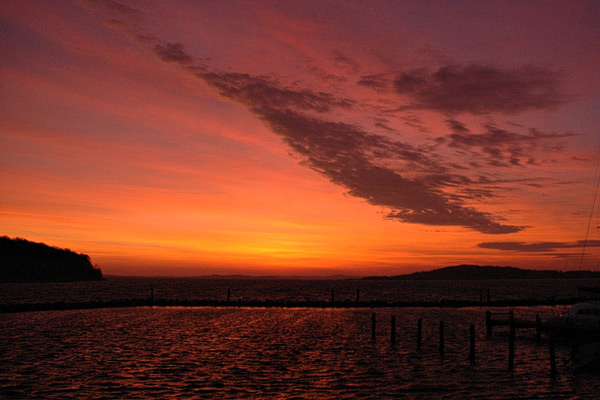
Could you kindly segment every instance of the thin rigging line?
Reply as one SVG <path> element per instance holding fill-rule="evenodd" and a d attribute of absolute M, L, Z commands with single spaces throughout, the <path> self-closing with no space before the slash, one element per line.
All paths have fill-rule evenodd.
<path fill-rule="evenodd" d="M 596 164 L 596 173 L 595 171 L 596 179 L 595 190 L 594 194 L 592 207 L 588 221 L 587 229 L 582 252 L 579 264 L 578 270 L 581 270 L 586 249 L 592 220 L 594 215 L 597 197 L 600 184 L 600 157 L 598 157 Z"/>

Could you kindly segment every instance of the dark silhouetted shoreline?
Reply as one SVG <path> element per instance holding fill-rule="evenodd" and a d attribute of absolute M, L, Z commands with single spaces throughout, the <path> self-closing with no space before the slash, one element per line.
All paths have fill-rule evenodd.
<path fill-rule="evenodd" d="M 101 270 L 93 266 L 88 255 L 76 253 L 68 249 L 62 249 L 18 238 L 12 239 L 3 235 L 0 239 L 0 283 L 53 282 L 96 281 L 104 279 Z"/>
<path fill-rule="evenodd" d="M 596 271 L 576 271 L 538 270 L 524 269 L 507 266 L 488 266 L 466 265 L 460 265 L 436 269 L 431 271 L 425 271 L 408 274 L 389 276 L 370 276 L 362 279 L 377 280 L 377 279 L 386 280 L 462 280 L 466 279 L 471 280 L 519 279 L 587 279 L 600 278 L 600 272 Z"/>

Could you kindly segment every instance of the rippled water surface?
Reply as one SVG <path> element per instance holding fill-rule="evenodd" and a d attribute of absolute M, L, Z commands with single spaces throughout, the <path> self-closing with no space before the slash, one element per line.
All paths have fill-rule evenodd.
<path fill-rule="evenodd" d="M 0 389 L 3 396 L 9 398 L 359 398 L 457 399 L 468 398 L 490 399 L 537 398 L 594 399 L 600 391 L 600 374 L 576 371 L 571 364 L 566 346 L 557 347 L 558 377 L 551 379 L 547 344 L 533 341 L 534 332 L 518 331 L 514 372 L 507 369 L 508 339 L 500 332 L 489 339 L 485 339 L 484 308 L 454 309 L 428 308 L 368 309 L 163 308 L 133 308 L 35 312 L 0 315 Z M 532 318 L 538 313 L 545 317 L 559 313 L 560 307 L 516 308 L 516 316 Z M 474 364 L 469 363 L 468 328 L 472 322 L 477 325 L 477 356 Z M 416 320 L 423 317 L 423 347 L 418 352 L 415 344 Z M 445 321 L 445 350 L 443 358 L 439 352 L 439 320 Z M 390 345 L 390 321 L 393 314 L 397 319 L 397 344 Z M 377 314 L 377 338 L 371 340 L 371 312 Z"/>

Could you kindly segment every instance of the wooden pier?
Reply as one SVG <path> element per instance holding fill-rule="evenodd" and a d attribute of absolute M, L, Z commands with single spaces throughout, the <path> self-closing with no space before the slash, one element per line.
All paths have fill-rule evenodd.
<path fill-rule="evenodd" d="M 550 374 L 554 379 L 557 375 L 557 370 L 555 342 L 564 345 L 568 344 L 573 352 L 573 346 L 585 335 L 592 335 L 597 339 L 600 335 L 600 327 L 572 326 L 552 320 L 543 322 L 538 314 L 534 320 L 516 318 L 513 311 L 503 311 L 497 312 L 486 311 L 485 315 L 486 333 L 486 338 L 490 339 L 493 334 L 494 327 L 507 327 L 502 336 L 508 336 L 507 371 L 514 372 L 517 355 L 515 348 L 517 337 L 516 333 L 517 329 L 526 329 L 535 330 L 535 339 L 537 343 L 542 343 L 542 333 L 545 333 L 547 343 Z M 475 324 L 471 324 L 465 333 L 468 337 L 468 347 L 464 350 L 471 364 L 475 364 L 477 351 Z M 438 326 L 439 330 L 439 357 L 443 360 L 445 356 L 445 322 L 441 319 Z M 418 318 L 416 322 L 416 352 L 422 352 L 422 344 L 423 318 Z M 390 322 L 389 338 L 391 347 L 395 347 L 397 343 L 396 328 L 396 316 L 392 314 Z M 376 328 L 376 314 L 374 311 L 371 316 L 371 339 L 375 342 L 377 337 Z M 523 338 L 523 334 L 519 338 Z"/>
<path fill-rule="evenodd" d="M 516 318 L 513 311 L 492 313 L 491 311 L 486 311 L 486 336 L 492 336 L 494 327 L 507 327 L 510 329 L 536 329 L 536 340 L 540 342 L 543 331 L 548 335 L 552 335 L 569 339 L 575 337 L 586 335 L 600 335 L 600 326 L 580 325 L 575 325 L 566 318 L 558 318 L 542 321 L 538 314 L 534 320 L 529 320 Z"/>
<path fill-rule="evenodd" d="M 513 311 L 492 314 L 489 310 L 486 314 L 487 337 L 489 340 L 492 332 L 490 329 L 494 326 L 509 326 L 509 331 L 508 340 L 507 371 L 514 372 L 516 355 L 515 351 L 516 333 L 516 328 L 525 329 L 536 329 L 538 339 L 544 327 L 549 332 L 547 341 L 550 370 L 550 374 L 554 379 L 557 374 L 556 358 L 554 334 L 550 330 L 549 325 L 544 326 L 539 316 L 533 321 L 519 319 L 515 318 Z M 476 329 L 475 324 L 471 324 L 465 333 L 468 337 L 468 346 L 465 350 L 465 355 L 467 355 L 471 365 L 475 365 L 477 352 L 476 339 Z M 438 325 L 439 333 L 439 356 L 442 361 L 445 357 L 445 330 L 446 326 L 444 321 L 440 320 Z M 422 340 L 423 318 L 418 318 L 416 322 L 416 352 L 422 352 Z M 389 337 L 389 342 L 392 347 L 395 347 L 397 343 L 396 328 L 396 316 L 391 314 Z M 374 343 L 377 337 L 376 322 L 376 313 L 371 313 L 371 338 Z"/>
<path fill-rule="evenodd" d="M 491 311 L 486 311 L 486 333 L 488 337 L 492 336 L 494 326 L 506 326 L 512 329 L 536 329 L 536 338 L 541 339 L 541 332 L 544 330 L 552 330 L 553 326 L 542 323 L 540 316 L 536 314 L 536 318 L 534 321 L 515 318 L 513 311 L 492 313 Z"/>

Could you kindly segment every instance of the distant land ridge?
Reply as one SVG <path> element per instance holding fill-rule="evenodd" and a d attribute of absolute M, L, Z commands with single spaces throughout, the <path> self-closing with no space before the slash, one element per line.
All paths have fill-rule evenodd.
<path fill-rule="evenodd" d="M 458 265 L 441 268 L 430 271 L 417 272 L 409 274 L 389 276 L 370 276 L 362 279 L 374 280 L 378 279 L 395 280 L 476 280 L 499 279 L 569 279 L 600 278 L 600 272 L 594 271 L 568 271 L 564 272 L 555 270 L 536 270 L 524 269 L 513 267 L 465 265 Z"/>
<path fill-rule="evenodd" d="M 92 266 L 89 256 L 85 254 L 79 254 L 67 249 L 63 249 L 49 246 L 43 243 L 38 243 L 19 238 L 12 239 L 3 235 L 0 239 L 0 282 L 4 283 L 11 282 L 57 282 L 80 281 L 92 281 L 103 280 L 101 269 Z"/>

